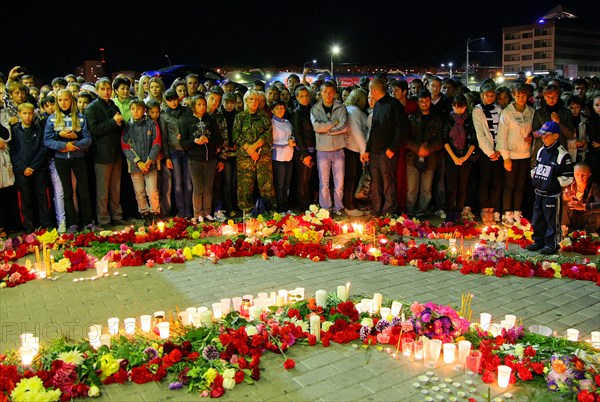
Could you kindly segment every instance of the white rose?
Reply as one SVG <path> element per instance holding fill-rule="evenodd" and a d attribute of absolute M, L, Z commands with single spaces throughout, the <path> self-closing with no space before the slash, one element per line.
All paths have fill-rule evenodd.
<path fill-rule="evenodd" d="M 94 385 L 92 385 L 88 391 L 88 397 L 98 397 L 100 394 L 100 390 L 98 386 Z"/>
<path fill-rule="evenodd" d="M 245 327 L 246 331 L 246 332 L 248 336 L 252 336 L 258 333 L 258 331 L 256 327 L 251 325 Z"/>
<path fill-rule="evenodd" d="M 363 326 L 367 326 L 368 328 L 372 328 L 374 326 L 373 319 L 369 318 L 363 318 L 361 322 L 362 327 Z"/>
<path fill-rule="evenodd" d="M 230 390 L 234 388 L 236 384 L 235 380 L 232 378 L 224 378 L 223 381 L 223 388 Z"/>
<path fill-rule="evenodd" d="M 222 375 L 224 379 L 234 378 L 236 371 L 235 369 L 231 368 L 224 370 L 223 374 Z"/>

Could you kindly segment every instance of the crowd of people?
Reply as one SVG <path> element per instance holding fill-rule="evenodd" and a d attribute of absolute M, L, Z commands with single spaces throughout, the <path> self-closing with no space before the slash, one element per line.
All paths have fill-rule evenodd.
<path fill-rule="evenodd" d="M 549 77 L 528 79 L 520 72 L 511 86 L 499 86 L 489 78 L 475 92 L 453 79 L 427 73 L 411 82 L 387 78 L 385 74 L 361 78 L 359 85 L 343 87 L 321 75 L 309 83 L 306 74 L 290 74 L 285 82 L 238 84 L 229 80 L 217 82 L 190 75 L 176 80 L 168 89 L 159 77 L 119 75 L 89 83 L 73 75 L 57 78 L 37 89 L 36 79 L 15 66 L 2 81 L 0 120 L 0 196 L 3 205 L 0 226 L 11 232 L 57 227 L 60 233 L 124 225 L 128 219 L 141 217 L 148 226 L 155 220 L 175 216 L 205 220 L 271 211 L 304 211 L 313 203 L 330 210 L 333 216 L 405 214 L 421 219 L 436 217 L 443 220 L 480 219 L 486 225 L 518 222 L 520 218 L 539 219 L 538 195 L 557 199 L 555 214 L 562 214 L 550 224 L 559 226 L 559 233 L 576 227 L 596 232 L 600 223 L 600 190 L 594 179 L 600 178 L 600 81 L 594 76 L 567 81 Z M 535 186 L 547 179 L 540 158 L 553 146 L 557 147 L 561 159 L 575 166 L 573 180 L 552 187 L 550 195 Z M 370 197 L 367 202 L 354 197 L 365 168 L 371 173 Z M 554 122 L 549 131 L 542 129 L 547 122 Z"/>

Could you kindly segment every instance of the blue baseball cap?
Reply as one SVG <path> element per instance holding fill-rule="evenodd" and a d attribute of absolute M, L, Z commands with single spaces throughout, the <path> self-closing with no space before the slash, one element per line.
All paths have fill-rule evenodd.
<path fill-rule="evenodd" d="M 561 134 L 561 130 L 560 125 L 553 121 L 549 121 L 545 123 L 544 123 L 542 127 L 535 133 L 542 136 L 544 136 L 548 134 Z"/>

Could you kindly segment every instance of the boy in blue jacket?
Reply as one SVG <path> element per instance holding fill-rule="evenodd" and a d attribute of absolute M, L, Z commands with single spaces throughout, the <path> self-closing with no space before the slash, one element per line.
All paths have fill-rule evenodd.
<path fill-rule="evenodd" d="M 533 237 L 534 243 L 526 247 L 530 251 L 538 251 L 542 254 L 549 255 L 557 253 L 560 248 L 559 243 L 562 237 L 561 224 L 561 201 L 562 189 L 573 182 L 574 176 L 572 160 L 567 150 L 560 144 L 561 128 L 555 121 L 548 121 L 535 133 L 541 136 L 544 146 L 538 150 L 534 164 L 534 168 L 531 171 L 532 182 L 535 192 L 535 199 L 532 222 L 534 232 Z"/>
<path fill-rule="evenodd" d="M 44 145 L 44 129 L 38 121 L 34 121 L 35 113 L 35 105 L 28 103 L 22 103 L 18 105 L 19 121 L 11 126 L 12 139 L 9 143 L 10 147 L 10 154 L 14 172 L 22 223 L 25 232 L 30 233 L 36 229 L 35 219 L 35 209 L 37 204 L 40 227 L 49 228 L 53 226 L 49 188 L 48 150 Z"/>
<path fill-rule="evenodd" d="M 160 212 L 158 184 L 156 162 L 161 146 L 162 141 L 159 127 L 157 123 L 146 116 L 146 105 L 142 100 L 136 99 L 130 102 L 131 119 L 125 126 L 122 138 L 122 148 L 128 163 L 128 170 L 131 176 L 138 206 L 138 210 L 142 216 L 147 227 L 151 225 Z"/>

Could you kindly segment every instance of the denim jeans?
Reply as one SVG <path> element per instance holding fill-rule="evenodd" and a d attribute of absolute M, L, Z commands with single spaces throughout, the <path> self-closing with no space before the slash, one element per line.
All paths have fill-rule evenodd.
<path fill-rule="evenodd" d="M 193 184 L 193 201 L 194 217 L 203 217 L 212 213 L 212 202 L 214 177 L 215 177 L 217 162 L 216 160 L 202 161 L 189 160 L 189 168 Z"/>
<path fill-rule="evenodd" d="M 160 210 L 158 187 L 158 174 L 157 170 L 153 170 L 145 174 L 141 172 L 131 172 L 131 177 L 138 206 L 138 210 L 141 214 L 150 213 L 158 214 Z"/>
<path fill-rule="evenodd" d="M 188 158 L 184 151 L 174 150 L 176 151 L 170 151 L 171 160 L 173 164 L 172 177 L 173 185 L 175 192 L 175 199 L 177 210 L 177 216 L 182 217 L 192 217 L 192 193 L 193 189 L 191 176 L 189 171 Z"/>
<path fill-rule="evenodd" d="M 94 221 L 89 193 L 87 166 L 83 157 L 76 157 L 78 158 L 55 159 L 55 165 L 62 184 L 66 218 L 66 226 L 69 227 L 78 223 L 78 217 L 74 202 L 74 194 L 71 174 L 73 172 L 77 181 L 76 190 L 79 197 L 79 209 L 82 216 L 82 221 L 83 225 L 87 225 L 93 223 Z"/>
<path fill-rule="evenodd" d="M 111 223 L 111 220 L 121 220 L 123 216 L 120 200 L 121 178 L 121 157 L 115 164 L 95 164 L 96 184 L 96 212 L 99 225 L 106 225 Z"/>
<path fill-rule="evenodd" d="M 319 203 L 322 208 L 328 209 L 332 208 L 330 185 L 330 179 L 333 172 L 334 196 L 333 208 L 335 212 L 344 209 L 343 200 L 345 162 L 344 151 L 343 149 L 333 151 L 317 151 L 317 167 L 319 175 Z"/>
<path fill-rule="evenodd" d="M 432 195 L 431 189 L 433 180 L 434 169 L 428 169 L 420 173 L 417 168 L 408 163 L 407 168 L 407 196 L 406 205 L 408 213 L 422 215 L 426 214 Z"/>
<path fill-rule="evenodd" d="M 56 169 L 55 165 L 55 161 L 53 158 L 49 160 L 49 164 L 50 178 L 52 183 L 53 189 L 53 197 L 56 219 L 57 223 L 65 222 L 66 219 L 65 214 L 65 208 L 63 190 L 59 175 Z"/>

